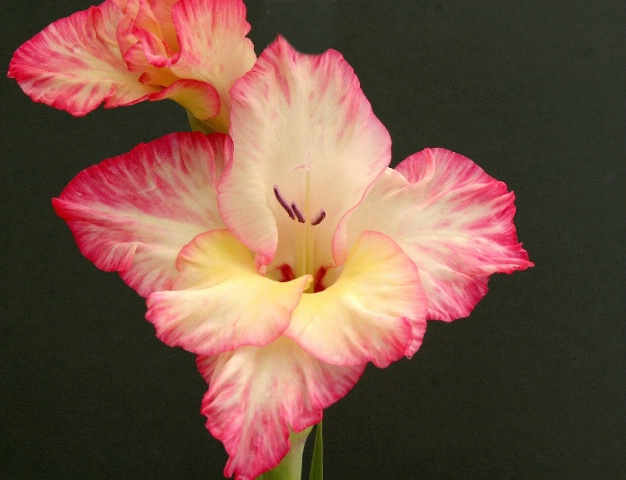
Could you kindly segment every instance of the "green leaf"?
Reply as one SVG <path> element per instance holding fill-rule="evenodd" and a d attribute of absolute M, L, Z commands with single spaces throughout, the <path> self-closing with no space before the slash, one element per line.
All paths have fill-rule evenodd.
<path fill-rule="evenodd" d="M 323 450 L 322 427 L 322 422 L 320 421 L 316 428 L 316 433 L 315 442 L 312 460 L 310 473 L 309 480 L 323 480 Z"/>

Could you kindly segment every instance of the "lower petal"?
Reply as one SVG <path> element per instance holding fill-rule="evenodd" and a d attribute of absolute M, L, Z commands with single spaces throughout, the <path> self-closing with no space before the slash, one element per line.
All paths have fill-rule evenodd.
<path fill-rule="evenodd" d="M 338 365 L 355 365 L 371 362 L 380 367 L 385 367 L 405 355 L 412 355 L 420 344 L 426 325 L 426 301 L 415 265 L 393 240 L 381 233 L 368 231 L 361 234 L 354 242 L 342 271 L 336 282 L 321 292 L 304 295 L 293 315 L 292 321 L 285 335 L 293 339 L 303 348 L 321 360 Z"/>
<path fill-rule="evenodd" d="M 355 384 L 364 370 L 364 365 L 348 366 L 337 366 L 326 364 L 311 356 L 289 339 L 282 337 L 270 345 L 261 348 L 253 347 L 242 347 L 232 352 L 210 357 L 198 356 L 198 368 L 208 383 L 209 389 L 203 400 L 202 413 L 207 416 L 207 427 L 211 434 L 222 441 L 229 456 L 224 472 L 226 477 L 236 476 L 240 479 L 253 479 L 278 465 L 290 449 L 289 438 L 290 432 L 299 432 L 319 422 L 323 415 L 322 410 L 343 397 Z"/>
<path fill-rule="evenodd" d="M 242 345 L 266 345 L 278 338 L 287 327 L 294 309 L 298 303 L 303 291 L 307 289 L 312 280 L 308 275 L 286 282 L 276 282 L 257 273 L 250 251 L 225 230 L 213 230 L 199 235 L 181 251 L 177 261 L 177 269 L 181 272 L 173 287 L 186 289 L 151 293 L 147 303 L 149 309 L 145 317 L 155 325 L 158 337 L 169 346 L 180 346 L 187 350 L 198 354 L 211 355 L 233 350 Z"/>

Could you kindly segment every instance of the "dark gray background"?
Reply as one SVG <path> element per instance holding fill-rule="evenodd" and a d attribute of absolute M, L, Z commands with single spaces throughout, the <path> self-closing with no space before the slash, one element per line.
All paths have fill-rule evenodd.
<path fill-rule="evenodd" d="M 370 367 L 350 394 L 325 412 L 326 479 L 626 478 L 625 410 L 626 406 L 624 277 L 626 121 L 626 7 L 622 1 L 324 1 L 249 1 L 253 39 L 259 51 L 280 32 L 303 51 L 319 52 L 329 47 L 339 49 L 353 66 L 374 109 L 393 137 L 395 162 L 427 146 L 443 146 L 468 156 L 516 192 L 518 234 L 537 266 L 529 271 L 491 278 L 490 291 L 469 318 L 449 324 L 430 323 L 422 349 L 412 358 L 382 370 Z M 182 110 L 168 101 L 94 112 L 81 120 L 29 100 L 12 80 L 0 79 L 2 113 L 0 359 L 0 478 L 220 478 L 225 459 L 222 446 L 207 433 L 198 409 L 206 386 L 195 370 L 193 355 L 161 345 L 144 316 L 145 303 L 114 274 L 101 273 L 79 254 L 66 224 L 54 215 L 50 202 L 79 170 L 187 125 Z M 5 72 L 13 50 L 51 22 L 89 5 L 89 0 L 48 0 L 44 2 L 2 1 L 0 59 Z"/>

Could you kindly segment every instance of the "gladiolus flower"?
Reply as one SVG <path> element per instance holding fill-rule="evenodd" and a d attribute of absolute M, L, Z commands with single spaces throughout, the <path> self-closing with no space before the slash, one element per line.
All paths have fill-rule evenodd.
<path fill-rule="evenodd" d="M 103 102 L 106 107 L 126 106 L 145 100 L 158 100 L 169 98 L 181 104 L 195 118 L 208 124 L 216 131 L 227 131 L 230 106 L 228 92 L 234 81 L 250 69 L 256 60 L 252 43 L 246 36 L 251 28 L 245 19 L 245 6 L 241 0 L 106 0 L 101 4 L 54 22 L 19 48 L 11 60 L 8 76 L 16 79 L 30 99 L 67 111 L 76 116 L 84 116 Z"/>
<path fill-rule="evenodd" d="M 53 203 L 74 234 L 81 252 L 103 270 L 116 271 L 148 301 L 147 319 L 154 324 L 158 337 L 170 346 L 179 346 L 198 355 L 198 368 L 209 384 L 202 406 L 210 432 L 223 443 L 229 455 L 224 474 L 247 480 L 275 467 L 290 449 L 289 436 L 321 421 L 323 410 L 346 394 L 360 377 L 368 361 L 382 368 L 404 356 L 411 357 L 421 344 L 427 319 L 451 320 L 467 315 L 485 292 L 490 274 L 524 269 L 532 265 L 515 236 L 513 194 L 467 158 L 443 149 L 428 149 L 404 160 L 395 170 L 390 168 L 390 135 L 374 115 L 351 68 L 336 50 L 312 56 L 297 53 L 280 37 L 260 57 L 252 70 L 234 83 L 229 134 L 175 133 L 81 172 Z"/>

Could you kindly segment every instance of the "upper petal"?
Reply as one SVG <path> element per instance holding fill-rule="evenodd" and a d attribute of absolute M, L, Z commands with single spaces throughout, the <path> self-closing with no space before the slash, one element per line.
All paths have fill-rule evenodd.
<path fill-rule="evenodd" d="M 305 294 L 293 314 L 292 321 L 285 334 L 314 356 L 326 362 L 341 365 L 356 365 L 371 361 L 379 367 L 385 367 L 405 355 L 412 355 L 421 343 L 426 326 L 427 302 L 421 287 L 418 272 L 414 264 L 392 239 L 378 232 L 363 232 L 354 243 L 337 281 L 323 291 L 311 294 Z"/>
<path fill-rule="evenodd" d="M 276 282 L 257 273 L 251 252 L 226 230 L 213 230 L 199 235 L 189 244 L 183 248 L 177 260 L 177 268 L 180 273 L 173 286 L 175 290 L 152 293 L 148 299 L 148 311 L 145 317 L 155 325 L 158 337 L 169 346 L 180 346 L 194 353 L 209 355 L 230 351 L 242 345 L 266 345 L 278 338 L 287 327 L 294 309 L 312 280 L 309 275 L 287 282 Z"/>
<path fill-rule="evenodd" d="M 216 205 L 216 184 L 225 160 L 231 153 L 232 146 L 228 137 L 218 134 L 208 136 L 198 133 L 175 133 L 147 144 L 141 144 L 128 153 L 102 162 L 85 170 L 76 176 L 53 203 L 56 212 L 67 222 L 75 237 L 80 251 L 99 268 L 106 271 L 119 271 L 124 281 L 145 297 L 152 291 L 168 289 L 176 275 L 175 260 L 182 247 L 203 231 L 223 227 Z"/>
<path fill-rule="evenodd" d="M 513 192 L 508 192 L 505 184 L 492 178 L 468 158 L 444 149 L 425 149 L 407 158 L 394 170 L 388 169 L 367 197 L 337 233 L 335 244 L 339 247 L 344 244 L 340 237 L 356 238 L 362 230 L 371 229 L 385 233 L 394 239 L 411 258 L 417 266 L 428 301 L 429 318 L 448 321 L 467 316 L 486 292 L 488 277 L 495 272 L 509 273 L 532 266 L 527 253 L 518 241 L 513 220 L 515 210 Z M 347 254 L 345 249 L 339 256 Z"/>
<path fill-rule="evenodd" d="M 390 140 L 388 132 L 375 116 L 352 69 L 338 52 L 330 50 L 320 55 L 298 54 L 281 36 L 263 52 L 251 71 L 235 83 L 231 91 L 232 108 L 230 133 L 236 146 L 234 161 L 228 168 L 219 187 L 218 202 L 225 222 L 233 233 L 251 249 L 260 255 L 261 263 L 268 264 L 275 254 L 278 240 L 277 217 L 284 218 L 287 214 L 276 198 L 274 186 L 278 188 L 285 201 L 295 203 L 309 221 L 323 209 L 327 218 L 316 228 L 316 236 L 329 244 L 323 246 L 316 239 L 316 254 L 326 257 L 321 263 L 331 261 L 330 240 L 341 216 L 361 200 L 369 187 L 390 162 Z"/>
<path fill-rule="evenodd" d="M 8 76 L 16 79 L 23 90 L 33 100 L 64 110 L 76 116 L 82 116 L 93 110 L 104 101 L 107 107 L 132 104 L 145 99 L 155 88 L 141 84 L 138 80 L 140 73 L 130 73 L 119 51 L 115 30 L 122 13 L 114 1 L 108 0 L 99 6 L 90 8 L 54 22 L 21 46 L 15 53 L 10 63 Z"/>
<path fill-rule="evenodd" d="M 289 435 L 291 431 L 299 432 L 319 422 L 322 418 L 322 410 L 343 397 L 354 385 L 364 370 L 364 365 L 350 366 L 336 366 L 323 363 L 305 352 L 289 339 L 282 337 L 266 347 L 242 347 L 232 352 L 210 357 L 198 356 L 198 368 L 208 383 L 209 389 L 203 400 L 202 413 L 207 416 L 207 427 L 211 434 L 222 441 L 229 456 L 224 472 L 226 478 L 235 474 L 238 479 L 253 479 L 278 465 L 289 450 Z"/>

